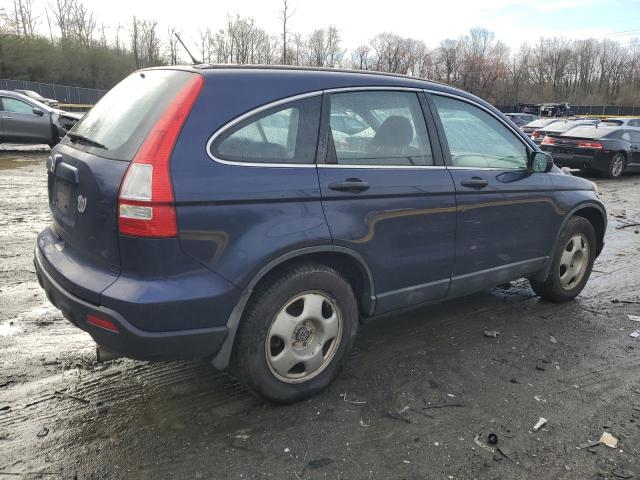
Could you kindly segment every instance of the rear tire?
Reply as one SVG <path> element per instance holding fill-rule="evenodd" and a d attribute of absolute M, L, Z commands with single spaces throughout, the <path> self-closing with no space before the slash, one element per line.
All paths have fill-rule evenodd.
<path fill-rule="evenodd" d="M 610 160 L 606 171 L 605 172 L 605 176 L 612 179 L 616 178 L 620 178 L 623 174 L 626 166 L 626 159 L 624 153 L 618 152 L 612 155 Z"/>
<path fill-rule="evenodd" d="M 545 300 L 558 303 L 572 300 L 582 291 L 588 280 L 593 267 L 596 253 L 596 236 L 592 224 L 584 218 L 575 216 L 569 219 L 564 227 L 556 244 L 547 276 L 543 281 L 530 279 L 531 287 L 535 293 Z"/>
<path fill-rule="evenodd" d="M 324 389 L 337 375 L 348 353 L 352 347 L 357 333 L 359 320 L 357 302 L 351 285 L 336 270 L 321 264 L 310 263 L 295 266 L 267 282 L 250 302 L 247 307 L 237 334 L 233 355 L 232 364 L 239 379 L 251 392 L 272 402 L 280 404 L 292 403 L 314 395 Z"/>

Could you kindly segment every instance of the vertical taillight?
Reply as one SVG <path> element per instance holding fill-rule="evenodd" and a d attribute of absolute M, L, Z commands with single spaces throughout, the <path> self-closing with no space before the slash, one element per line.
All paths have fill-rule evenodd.
<path fill-rule="evenodd" d="M 178 93 L 165 110 L 147 136 L 125 174 L 118 197 L 118 220 L 119 232 L 124 235 L 159 238 L 164 237 L 173 237 L 177 235 L 175 200 L 170 173 L 170 160 L 177 139 L 183 125 L 204 83 L 203 77 L 195 74 Z"/>

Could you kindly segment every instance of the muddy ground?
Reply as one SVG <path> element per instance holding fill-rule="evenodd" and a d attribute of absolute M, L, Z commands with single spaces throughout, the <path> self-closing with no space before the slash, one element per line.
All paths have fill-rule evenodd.
<path fill-rule="evenodd" d="M 534 296 L 525 280 L 460 300 L 382 319 L 363 326 L 356 349 L 336 383 L 314 399 L 287 407 L 273 407 L 251 397 L 230 377 L 203 363 L 148 363 L 125 360 L 96 364 L 93 340 L 67 322 L 47 301 L 36 280 L 31 258 L 36 234 L 49 223 L 44 163 L 48 152 L 5 150 L 0 157 L 0 478 L 161 478 L 392 479 L 551 478 L 555 479 L 640 478 L 640 339 L 628 335 L 640 325 L 627 317 L 640 314 L 640 227 L 618 228 L 640 220 L 640 176 L 628 176 L 616 181 L 596 179 L 610 214 L 606 247 L 583 294 L 576 301 L 561 305 L 546 304 Z M 617 449 L 594 444 L 606 430 L 620 440 Z M 499 450 L 486 444 L 489 433 L 497 434 Z M 549 420 L 540 431 L 531 431 L 540 416 Z M 500 331 L 498 338 L 485 337 L 484 330 Z"/>

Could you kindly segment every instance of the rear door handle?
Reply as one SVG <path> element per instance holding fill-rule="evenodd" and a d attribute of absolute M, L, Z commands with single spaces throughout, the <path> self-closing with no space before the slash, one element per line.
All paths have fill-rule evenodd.
<path fill-rule="evenodd" d="M 365 190 L 369 189 L 369 184 L 366 182 L 356 178 L 349 178 L 343 182 L 336 182 L 329 184 L 329 189 L 336 191 L 344 191 L 354 193 L 358 193 Z"/>
<path fill-rule="evenodd" d="M 462 181 L 461 184 L 462 185 L 466 187 L 478 189 L 482 189 L 488 185 L 488 181 L 479 177 L 473 177 L 469 179 L 467 179 Z"/>

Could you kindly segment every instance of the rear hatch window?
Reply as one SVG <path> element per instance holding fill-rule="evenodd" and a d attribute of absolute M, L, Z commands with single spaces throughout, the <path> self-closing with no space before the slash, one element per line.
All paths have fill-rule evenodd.
<path fill-rule="evenodd" d="M 70 132 L 72 138 L 74 134 L 78 140 L 73 143 L 74 147 L 92 152 L 104 158 L 126 161 L 131 161 L 147 135 L 165 109 L 178 92 L 195 73 L 177 70 L 148 70 L 132 74 L 113 88 L 80 120 Z M 84 137 L 87 141 L 80 140 L 79 137 Z"/>

